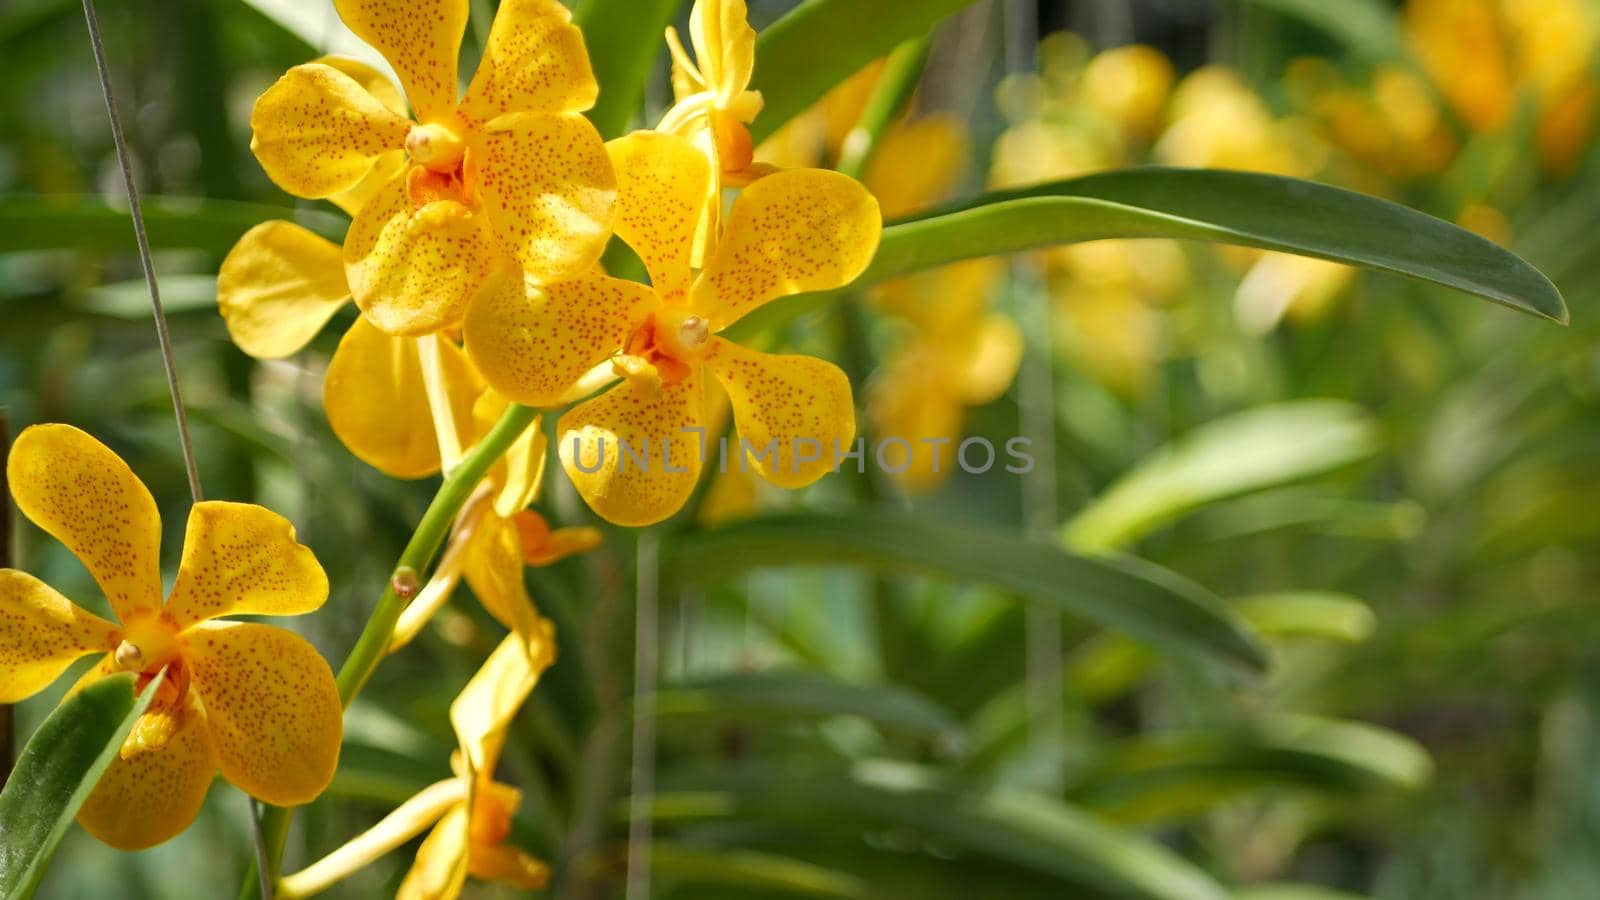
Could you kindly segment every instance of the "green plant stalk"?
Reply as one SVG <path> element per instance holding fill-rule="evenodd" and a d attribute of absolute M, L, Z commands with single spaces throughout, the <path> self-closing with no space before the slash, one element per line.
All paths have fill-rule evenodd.
<path fill-rule="evenodd" d="M 540 413 L 537 409 L 513 404 L 479 443 L 463 457 L 458 466 L 445 477 L 394 568 L 386 588 L 357 641 L 337 674 L 336 681 L 342 704 L 348 708 L 384 656 L 394 628 L 410 597 L 402 597 L 396 587 L 409 581 L 420 586 L 422 570 L 426 569 L 443 543 L 459 511 L 494 464 Z M 268 806 L 262 814 L 262 828 L 273 870 L 270 877 L 276 881 L 294 809 Z M 260 900 L 260 891 L 253 865 L 240 894 L 241 900 Z"/>
<path fill-rule="evenodd" d="M 838 172 L 859 180 L 863 177 L 884 135 L 908 103 L 920 82 L 931 46 L 931 35 L 924 35 L 901 42 L 889 56 L 879 79 L 858 120 L 846 138 L 836 167 Z"/>

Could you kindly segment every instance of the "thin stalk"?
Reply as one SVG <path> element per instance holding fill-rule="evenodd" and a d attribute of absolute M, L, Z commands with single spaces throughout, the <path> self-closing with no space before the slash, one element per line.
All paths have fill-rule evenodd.
<path fill-rule="evenodd" d="M 391 573 L 389 583 L 336 677 L 342 703 L 348 708 L 385 655 L 399 617 L 420 586 L 420 572 L 426 568 L 443 543 L 459 511 L 473 495 L 479 483 L 504 452 L 538 417 L 538 409 L 512 404 L 483 439 L 463 457 L 459 466 L 446 476 Z M 284 849 L 293 812 L 290 808 L 269 807 L 262 818 L 269 854 L 269 876 L 275 878 Z M 248 900 L 259 897 L 253 875 L 240 895 Z"/>
<path fill-rule="evenodd" d="M 10 704 L 0 704 L 0 787 L 8 781 L 15 764 L 15 728 L 14 707 Z M 0 464 L 0 568 L 8 568 L 13 565 L 12 550 L 12 512 L 9 499 L 10 493 L 5 466 Z M 0 459 L 9 457 L 10 437 L 9 416 L 5 409 L 0 408 Z"/>
<path fill-rule="evenodd" d="M 123 128 L 112 84 L 108 62 L 93 0 L 83 0 L 84 16 L 127 198 L 141 267 L 148 288 L 161 356 L 174 412 L 185 471 L 193 503 L 198 504 L 203 496 L 186 410 L 177 373 L 175 354 L 153 264 L 148 234 L 133 173 L 132 156 Z M 259 888 L 265 900 L 271 900 L 271 887 L 265 875 L 267 855 L 261 823 L 261 807 L 254 798 L 247 795 L 247 805 L 257 869 L 263 873 L 259 880 Z"/>
<path fill-rule="evenodd" d="M 650 872 L 655 741 L 655 716 L 658 670 L 659 536 L 655 530 L 647 530 L 639 535 L 636 557 L 636 600 L 633 729 L 631 760 L 629 835 L 627 854 L 626 900 L 648 900 L 650 893 Z"/>
<path fill-rule="evenodd" d="M 836 168 L 839 172 L 859 180 L 864 174 L 884 134 L 908 103 L 919 83 L 931 49 L 931 34 L 904 41 L 892 51 L 885 64 L 883 71 L 856 124 L 845 138 Z"/>

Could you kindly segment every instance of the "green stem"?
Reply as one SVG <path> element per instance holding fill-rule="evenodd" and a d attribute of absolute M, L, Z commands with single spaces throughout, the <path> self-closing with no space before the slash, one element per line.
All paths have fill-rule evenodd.
<path fill-rule="evenodd" d="M 840 172 L 858 180 L 862 178 L 882 137 L 909 101 L 920 81 L 930 50 L 931 36 L 922 36 L 902 42 L 888 57 L 882 73 L 857 122 L 845 140 L 836 168 Z"/>
<path fill-rule="evenodd" d="M 539 410 L 513 404 L 480 442 L 463 457 L 459 465 L 444 479 L 396 564 L 386 588 L 357 641 L 339 671 L 336 680 L 342 703 L 348 708 L 384 656 L 394 628 L 410 597 L 402 598 L 396 588 L 397 583 L 409 580 L 419 585 L 421 572 L 426 569 L 445 539 L 459 511 L 493 465 L 538 416 Z M 294 809 L 268 806 L 262 814 L 262 828 L 276 879 L 283 854 Z M 253 865 L 240 896 L 242 900 L 261 900 Z"/>

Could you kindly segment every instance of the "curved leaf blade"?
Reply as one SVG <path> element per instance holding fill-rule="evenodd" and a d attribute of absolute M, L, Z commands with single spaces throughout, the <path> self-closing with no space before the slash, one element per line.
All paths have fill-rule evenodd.
<path fill-rule="evenodd" d="M 606 139 L 621 135 L 628 127 L 643 98 L 653 64 L 666 47 L 663 33 L 685 0 L 584 0 L 574 9 L 574 20 L 583 33 L 591 65 L 601 89 L 597 103 L 586 115 Z M 626 20 L 627 27 L 618 26 Z"/>
<path fill-rule="evenodd" d="M 1304 400 L 1258 407 L 1213 420 L 1196 428 L 1146 457 L 1064 525 L 1060 533 L 1065 544 L 1082 552 L 1124 548 L 1163 525 L 1213 501 L 1234 497 L 1325 473 L 1371 456 L 1378 448 L 1377 425 L 1361 407 L 1341 400 Z"/>
<path fill-rule="evenodd" d="M 778 717 L 786 720 L 846 715 L 857 716 L 894 733 L 953 741 L 960 740 L 961 726 L 953 715 L 922 695 L 894 685 L 854 685 L 819 673 L 803 671 L 766 671 L 716 675 L 664 686 L 656 692 L 656 714 L 659 718 L 699 720 L 708 717 Z"/>
<path fill-rule="evenodd" d="M 77 196 L 22 196 L 0 197 L 0 253 L 43 250 L 74 249 L 132 253 L 135 238 L 125 209 L 117 209 L 97 196 Z M 152 196 L 144 198 L 141 203 L 153 249 L 197 249 L 224 254 L 247 229 L 273 218 L 294 221 L 332 240 L 341 241 L 348 223 L 335 214 L 318 210 L 302 211 L 287 207 L 235 201 Z"/>
<path fill-rule="evenodd" d="M 657 842 L 652 845 L 650 855 L 652 871 L 671 879 L 697 885 L 714 885 L 758 892 L 760 896 L 806 896 L 830 898 L 837 900 L 862 900 L 873 895 L 861 880 L 851 875 L 800 860 L 768 853 L 721 848 L 708 849 L 672 842 Z"/>
<path fill-rule="evenodd" d="M 1404 41 L 1392 7 L 1378 0 L 1344 0 L 1337 4 L 1326 3 L 1321 0 L 1240 0 L 1245 3 L 1303 22 L 1344 43 L 1348 48 L 1370 61 L 1391 61 L 1405 57 Z"/>
<path fill-rule="evenodd" d="M 1110 238 L 1170 238 L 1212 241 L 1304 255 L 1397 274 L 1448 287 L 1564 324 L 1568 313 L 1558 289 L 1534 267 L 1498 245 L 1454 225 L 1389 201 L 1309 181 L 1247 172 L 1146 167 L 1107 172 L 1016 190 L 998 192 L 885 227 L 878 254 L 856 287 L 965 259 L 1004 254 L 1060 244 Z"/>
<path fill-rule="evenodd" d="M 1100 895 L 1147 900 L 1221 900 L 1229 894 L 1204 872 L 1165 847 L 1109 825 L 1087 813 L 1044 796 L 1004 788 L 987 790 L 957 783 L 920 767 L 886 761 L 859 764 L 848 772 L 806 772 L 752 765 L 710 774 L 668 777 L 666 790 L 654 796 L 649 807 L 659 820 L 689 822 L 730 817 L 797 822 L 811 829 L 821 822 L 870 827 L 890 824 L 927 835 L 966 851 L 1086 888 Z"/>
<path fill-rule="evenodd" d="M 876 572 L 926 574 L 997 587 L 1030 601 L 1054 607 L 1124 633 L 1163 652 L 1223 673 L 1265 668 L 1266 652 L 1239 616 L 1203 588 L 1167 570 L 1131 557 L 1084 557 L 1008 534 L 955 527 L 872 510 L 848 514 L 794 513 L 747 520 L 672 538 L 664 551 L 663 581 L 668 584 L 708 583 L 761 567 L 804 565 L 859 566 Z"/>
<path fill-rule="evenodd" d="M 756 64 L 751 89 L 762 92 L 765 105 L 750 129 L 757 144 L 824 96 L 833 87 L 880 56 L 884 56 L 905 40 L 925 33 L 975 0 L 808 0 L 760 33 L 756 49 Z"/>
<path fill-rule="evenodd" d="M 0 798 L 0 896 L 8 900 L 23 900 L 33 895 L 56 848 L 87 797 L 156 693 L 161 678 L 154 680 L 141 695 L 135 696 L 133 674 L 104 678 L 65 700 L 42 724 L 23 750 Z"/>

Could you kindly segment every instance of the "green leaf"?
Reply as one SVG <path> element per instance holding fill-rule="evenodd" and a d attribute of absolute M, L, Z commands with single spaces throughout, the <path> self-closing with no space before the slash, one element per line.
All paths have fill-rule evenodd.
<path fill-rule="evenodd" d="M 140 696 L 135 695 L 133 674 L 106 677 L 65 700 L 41 725 L 23 750 L 0 796 L 0 896 L 7 900 L 23 900 L 33 895 L 56 848 L 77 813 L 158 689 L 161 677 L 154 679 Z"/>
<path fill-rule="evenodd" d="M 685 0 L 582 0 L 575 9 L 574 20 L 583 32 L 591 65 L 602 90 L 597 102 L 587 115 L 603 136 L 609 139 L 624 133 L 641 103 L 655 60 L 665 49 L 664 32 Z"/>
<path fill-rule="evenodd" d="M 913 736 L 958 740 L 961 726 L 947 711 L 917 693 L 891 685 L 855 685 L 816 673 L 800 671 L 764 671 L 712 676 L 663 687 L 656 696 L 656 713 L 661 718 L 748 717 L 774 717 L 784 720 L 850 715 L 859 716 L 887 730 Z"/>
<path fill-rule="evenodd" d="M 1385 200 L 1305 180 L 1236 171 L 1137 168 L 1109 172 L 1017 190 L 992 193 L 963 204 L 924 215 L 886 227 L 879 252 L 859 283 L 867 284 L 964 259 L 1103 238 L 1171 238 L 1215 241 L 1310 256 L 1403 275 L 1445 286 L 1560 322 L 1568 320 L 1565 304 L 1555 286 L 1528 263 L 1494 243 L 1454 225 Z"/>
<path fill-rule="evenodd" d="M 1400 31 L 1392 7 L 1378 0 L 1342 0 L 1338 3 L 1328 3 L 1321 0 L 1238 0 L 1243 3 L 1256 6 L 1300 21 L 1326 33 L 1370 61 L 1390 61 L 1402 58 L 1406 53 Z"/>
<path fill-rule="evenodd" d="M 759 893 L 753 895 L 770 896 L 775 892 L 785 895 L 824 897 L 854 900 L 871 896 L 867 886 L 854 876 L 806 862 L 773 854 L 724 848 L 707 849 L 669 842 L 655 842 L 650 853 L 652 871 L 659 875 L 693 884 L 735 887 Z"/>
<path fill-rule="evenodd" d="M 879 57 L 885 56 L 904 40 L 925 34 L 946 18 L 971 4 L 974 0 L 807 0 L 761 33 L 756 48 L 756 64 L 751 89 L 762 92 L 765 106 L 750 127 L 757 144 L 823 97 L 832 88 Z"/>
<path fill-rule="evenodd" d="M 1235 900 L 1368 900 L 1363 896 L 1313 885 L 1286 883 L 1265 883 L 1237 888 L 1234 895 Z"/>
<path fill-rule="evenodd" d="M 14 196 L 0 198 L 0 246 L 7 252 L 35 250 L 75 249 L 133 253 L 136 244 L 128 212 L 93 196 Z M 227 252 L 246 229 L 275 218 L 294 221 L 332 240 L 341 241 L 348 223 L 336 214 L 260 204 L 206 199 L 147 197 L 141 203 L 153 249 L 198 249 L 220 254 Z"/>
<path fill-rule="evenodd" d="M 1126 547 L 1150 532 L 1205 504 L 1321 474 L 1367 457 L 1378 449 L 1377 429 L 1366 412 L 1354 404 L 1329 400 L 1309 400 L 1259 407 L 1221 418 L 1199 427 L 1145 458 L 1069 521 L 1060 532 L 1065 544 L 1084 552 Z"/>
<path fill-rule="evenodd" d="M 1055 607 L 1125 633 L 1163 652 L 1219 670 L 1259 670 L 1265 666 L 1265 652 L 1239 617 L 1205 589 L 1160 567 L 1129 557 L 1083 557 L 997 530 L 975 530 L 865 509 L 846 515 L 795 513 L 752 519 L 673 537 L 664 549 L 663 579 L 668 585 L 703 584 L 735 576 L 754 568 L 799 565 L 859 566 L 875 572 L 925 574 L 996 587 L 1029 601 Z"/>
<path fill-rule="evenodd" d="M 1126 821 L 1143 821 L 1211 809 L 1220 801 L 1240 793 L 1292 785 L 1320 792 L 1388 792 L 1417 790 L 1430 780 L 1434 766 L 1426 750 L 1406 735 L 1364 723 L 1296 715 L 1269 716 L 1233 734 L 1216 728 L 1141 736 L 1118 748 L 1103 770 L 1071 793 L 1075 801 Z"/>
<path fill-rule="evenodd" d="M 1043 796 L 1007 789 L 985 789 L 948 780 L 924 768 L 887 761 L 861 763 L 847 773 L 795 771 L 791 766 L 724 767 L 713 774 L 669 776 L 662 781 L 666 789 L 653 797 L 649 807 L 659 822 L 691 822 L 708 819 L 751 818 L 761 821 L 788 821 L 837 835 L 837 824 L 877 829 L 887 824 L 929 837 L 947 852 L 956 849 L 1035 872 L 1109 896 L 1145 900 L 1220 900 L 1228 894 L 1204 872 L 1160 845 L 1111 827 L 1086 813 Z"/>
<path fill-rule="evenodd" d="M 1322 591 L 1300 591 L 1263 594 L 1235 599 L 1231 604 L 1260 634 L 1271 636 L 1317 637 L 1348 643 L 1358 643 L 1370 637 L 1377 624 L 1376 617 L 1370 608 L 1358 598 L 1344 594 Z"/>

